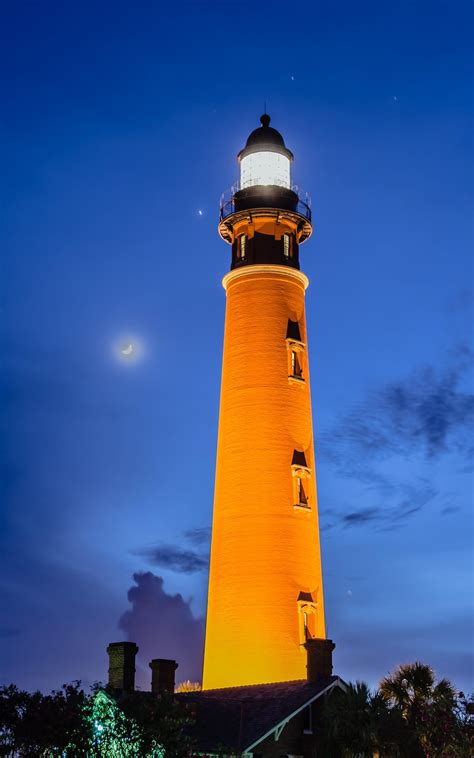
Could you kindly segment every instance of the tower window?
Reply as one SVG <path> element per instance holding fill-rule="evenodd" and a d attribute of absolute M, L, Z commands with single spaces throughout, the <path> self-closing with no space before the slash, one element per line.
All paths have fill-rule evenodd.
<path fill-rule="evenodd" d="M 292 253 L 291 238 L 289 234 L 284 234 L 283 237 L 283 250 L 284 256 L 287 260 L 288 259 L 292 257 Z"/>
<path fill-rule="evenodd" d="M 303 610 L 303 635 L 304 641 L 315 638 L 315 617 L 316 611 L 314 606 L 306 606 Z"/>
<path fill-rule="evenodd" d="M 291 376 L 298 378 L 302 378 L 302 369 L 301 362 L 298 356 L 298 351 L 291 349 Z"/>
<path fill-rule="evenodd" d="M 287 341 L 288 345 L 289 359 L 289 379 L 293 379 L 304 383 L 303 369 L 304 351 L 304 345 Z"/>
<path fill-rule="evenodd" d="M 246 254 L 246 247 L 247 237 L 244 233 L 239 237 L 238 254 L 238 258 L 241 260 L 245 260 Z"/>
<path fill-rule="evenodd" d="M 293 489 L 293 504 L 295 509 L 310 511 L 308 488 L 312 470 L 308 467 L 305 454 L 303 451 L 294 450 L 291 467 L 292 471 Z"/>
<path fill-rule="evenodd" d="M 304 592 L 300 592 L 298 600 L 299 626 L 300 643 L 304 645 L 307 641 L 316 637 L 317 615 L 317 604 L 313 598 L 312 593 Z"/>
<path fill-rule="evenodd" d="M 298 505 L 302 505 L 306 507 L 308 506 L 308 500 L 304 485 L 301 477 L 297 476 L 297 496 L 298 494 L 297 503 Z"/>
<path fill-rule="evenodd" d="M 288 320 L 286 338 L 288 361 L 288 379 L 303 386 L 305 385 L 304 372 L 305 344 L 301 339 L 299 324 L 297 321 Z"/>
<path fill-rule="evenodd" d="M 298 321 L 293 321 L 289 319 L 287 327 L 286 339 L 288 339 L 303 344 L 302 342 L 300 330 Z"/>

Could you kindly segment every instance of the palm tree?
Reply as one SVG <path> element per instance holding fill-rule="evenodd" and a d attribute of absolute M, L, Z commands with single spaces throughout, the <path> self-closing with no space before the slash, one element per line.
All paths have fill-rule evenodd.
<path fill-rule="evenodd" d="M 400 712 L 409 729 L 411 737 L 411 750 L 414 755 L 443 755 L 443 750 L 455 721 L 456 694 L 453 687 L 445 678 L 436 683 L 434 672 L 430 667 L 419 662 L 414 663 L 402 665 L 392 674 L 384 678 L 380 685 L 380 694 L 391 708 Z"/>
<path fill-rule="evenodd" d="M 324 710 L 323 720 L 324 746 L 323 755 L 329 755 L 333 758 L 344 758 L 351 756 L 372 757 L 373 753 L 376 748 L 376 727 L 373 716 L 372 697 L 369 687 L 366 683 L 358 681 L 354 684 L 348 684 L 345 693 L 335 692 L 328 700 Z"/>

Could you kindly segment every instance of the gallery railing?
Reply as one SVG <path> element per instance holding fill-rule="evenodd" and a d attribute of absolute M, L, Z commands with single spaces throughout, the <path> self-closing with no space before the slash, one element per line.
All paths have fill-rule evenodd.
<path fill-rule="evenodd" d="M 235 183 L 229 190 L 222 194 L 220 202 L 220 221 L 237 212 L 236 206 L 235 195 L 240 189 L 239 183 Z M 310 196 L 307 192 L 303 192 L 297 185 L 291 185 L 291 191 L 296 195 L 297 199 L 294 209 L 291 209 L 311 222 L 311 200 Z M 280 190 L 285 188 L 276 188 Z"/>

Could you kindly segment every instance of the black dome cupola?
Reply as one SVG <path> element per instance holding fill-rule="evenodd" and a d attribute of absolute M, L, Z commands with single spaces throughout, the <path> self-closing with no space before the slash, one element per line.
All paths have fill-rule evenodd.
<path fill-rule="evenodd" d="M 277 130 L 270 126 L 271 119 L 269 115 L 265 113 L 260 118 L 261 126 L 252 131 L 247 140 L 245 147 L 239 152 L 238 157 L 239 162 L 244 157 L 252 153 L 263 151 L 274 152 L 284 154 L 291 162 L 293 159 L 293 154 L 287 149 L 282 136 Z"/>

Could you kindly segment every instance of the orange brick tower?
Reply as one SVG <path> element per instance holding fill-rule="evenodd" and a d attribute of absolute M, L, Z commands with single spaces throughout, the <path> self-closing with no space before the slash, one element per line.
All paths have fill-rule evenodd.
<path fill-rule="evenodd" d="M 227 297 L 205 649 L 203 679 L 205 689 L 306 678 L 308 640 L 325 640 L 325 629 L 305 311 L 305 291 L 309 282 L 299 265 L 299 247 L 312 233 L 309 198 L 303 200 L 291 182 L 292 155 L 279 132 L 270 126 L 270 117 L 265 114 L 238 156 L 241 181 L 228 200 L 222 199 L 219 230 L 221 237 L 232 246 L 231 270 L 222 280 Z"/>

